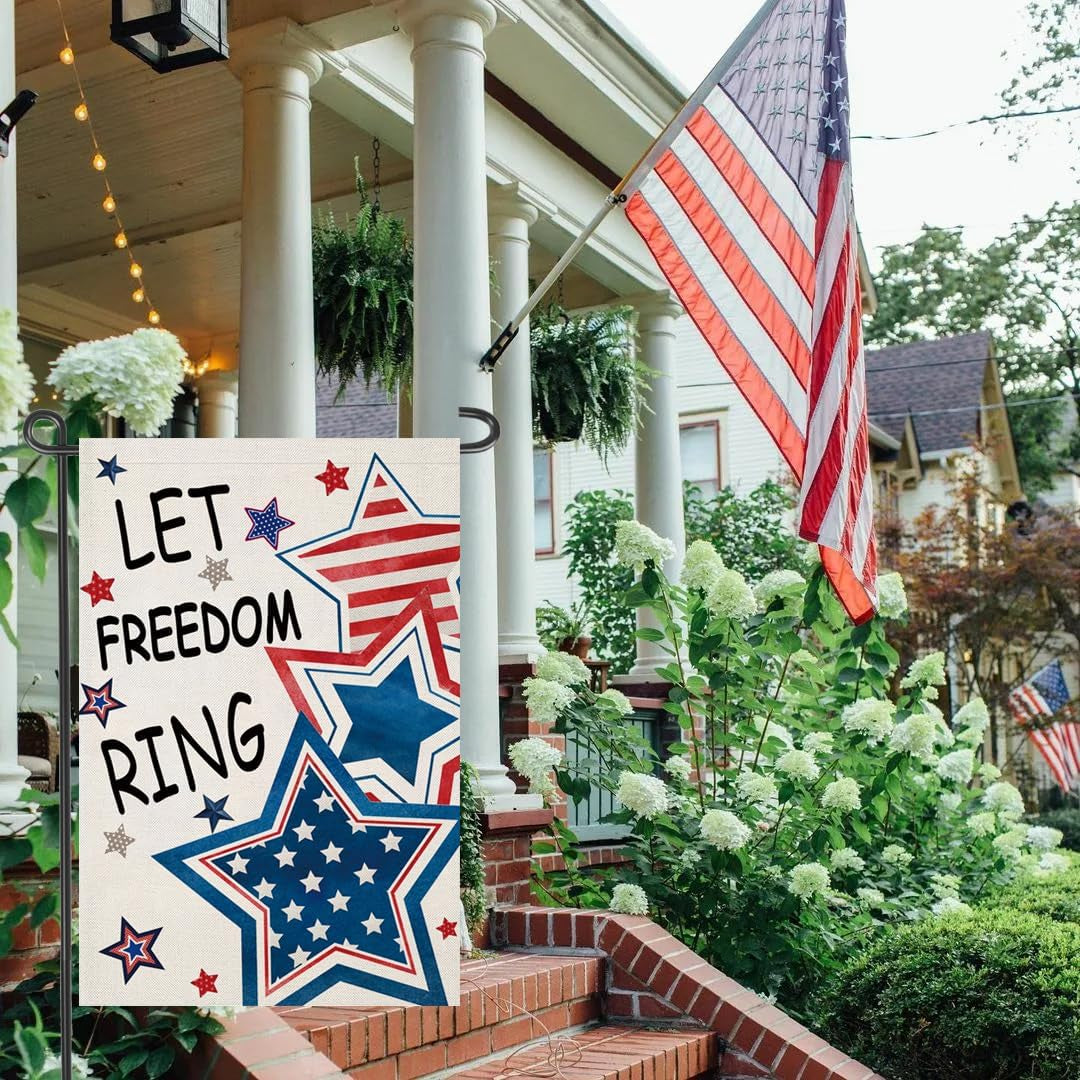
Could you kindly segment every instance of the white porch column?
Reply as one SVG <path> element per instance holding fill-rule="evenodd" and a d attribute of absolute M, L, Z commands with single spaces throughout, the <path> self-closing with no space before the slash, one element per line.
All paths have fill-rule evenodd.
<path fill-rule="evenodd" d="M 544 652 L 537 635 L 536 622 L 533 449 L 529 335 L 527 320 L 504 354 L 493 376 L 494 411 L 502 426 L 502 436 L 494 451 L 498 540 L 498 650 L 501 661 L 529 663 Z M 529 296 L 528 252 L 530 227 L 538 220 L 538 206 L 515 189 L 500 192 L 491 199 L 489 243 L 498 287 L 492 293 L 493 321 L 498 328 L 505 326 L 520 309 Z"/>
<path fill-rule="evenodd" d="M 663 570 L 669 579 L 676 579 L 680 572 L 685 545 L 675 349 L 675 321 L 682 313 L 682 307 L 666 293 L 635 303 L 638 311 L 638 343 L 640 360 L 655 373 L 650 380 L 647 398 L 648 410 L 644 410 L 635 450 L 635 509 L 637 519 L 658 534 L 671 540 L 676 548 L 676 555 L 664 564 Z M 656 643 L 637 639 L 637 660 L 629 675 L 647 679 L 654 676 L 657 667 L 671 661 Z M 652 612 L 638 612 L 638 628 L 658 625 Z"/>
<path fill-rule="evenodd" d="M 18 661 L 17 650 L 0 631 L 0 810 L 14 806 L 28 772 L 17 763 Z M 16 174 L 16 147 L 20 136 L 17 129 L 12 138 L 9 156 L 0 160 L 0 309 L 17 310 Z M 0 110 L 15 96 L 14 15 L 14 0 L 0 0 Z M 0 516 L 0 530 L 11 538 L 12 548 L 8 562 L 16 576 L 18 564 L 17 525 L 6 510 Z M 13 629 L 17 628 L 16 614 L 18 598 L 15 592 L 4 612 Z M 0 435 L 4 445 L 14 444 L 20 437 L 19 433 L 3 431 Z M 13 471 L 0 473 L 0 487 L 17 474 Z M 33 123 L 31 115 L 24 123 Z"/>
<path fill-rule="evenodd" d="M 490 343 L 483 69 L 485 35 L 496 25 L 496 8 L 487 0 L 405 0 L 399 10 L 400 22 L 413 39 L 414 105 L 414 365 L 413 432 L 416 437 L 480 437 L 483 427 L 459 422 L 460 405 L 492 408 L 491 378 L 479 370 L 478 362 Z M 515 789 L 502 764 L 498 691 L 498 637 L 494 476 L 493 453 L 463 455 L 461 470 L 461 700 L 462 756 L 476 768 L 481 786 L 490 803 L 511 800 Z"/>
<path fill-rule="evenodd" d="M 232 371 L 211 371 L 200 377 L 197 382 L 198 398 L 198 438 L 231 438 L 236 436 L 237 404 L 237 373 Z"/>
<path fill-rule="evenodd" d="M 310 87 L 322 74 L 322 62 L 315 52 L 289 40 L 288 23 L 281 22 L 279 30 L 235 43 L 230 66 L 243 82 L 243 170 L 242 193 L 240 351 L 240 435 L 311 437 L 315 435 L 315 374 L 312 285 L 310 148 L 309 143 Z"/>

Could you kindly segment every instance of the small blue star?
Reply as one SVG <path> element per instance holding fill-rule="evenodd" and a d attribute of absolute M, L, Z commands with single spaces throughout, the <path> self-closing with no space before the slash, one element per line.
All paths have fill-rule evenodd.
<path fill-rule="evenodd" d="M 227 800 L 227 795 L 218 800 L 212 800 L 204 794 L 204 809 L 193 817 L 207 819 L 212 833 L 216 830 L 217 824 L 224 820 L 229 821 L 235 820 L 225 811 L 224 806 Z"/>
<path fill-rule="evenodd" d="M 102 468 L 95 478 L 108 478 L 114 486 L 115 484 L 117 475 L 127 471 L 126 468 L 119 466 L 117 460 L 117 455 L 114 454 L 110 460 L 98 459 L 99 463 Z"/>
<path fill-rule="evenodd" d="M 276 550 L 278 546 L 278 534 L 282 531 L 296 523 L 279 515 L 276 496 L 262 509 L 244 507 L 252 523 L 251 529 L 244 539 L 248 541 L 260 538 L 264 539 Z"/>

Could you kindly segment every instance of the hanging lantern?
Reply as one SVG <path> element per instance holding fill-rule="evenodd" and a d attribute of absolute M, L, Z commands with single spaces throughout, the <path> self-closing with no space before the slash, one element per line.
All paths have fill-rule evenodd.
<path fill-rule="evenodd" d="M 110 38 L 133 53 L 159 73 L 228 58 L 227 31 L 227 0 L 113 0 L 113 16 Z"/>

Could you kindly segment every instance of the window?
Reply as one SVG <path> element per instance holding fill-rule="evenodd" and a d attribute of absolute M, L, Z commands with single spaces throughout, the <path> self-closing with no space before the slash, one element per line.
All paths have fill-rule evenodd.
<path fill-rule="evenodd" d="M 553 453 L 545 449 L 534 449 L 533 462 L 534 472 L 534 542 L 536 554 L 553 554 L 555 550 L 553 490 Z"/>
<path fill-rule="evenodd" d="M 704 496 L 709 497 L 718 493 L 721 485 L 720 456 L 720 427 L 718 419 L 683 423 L 680 427 L 680 449 L 683 480 L 699 488 Z"/>

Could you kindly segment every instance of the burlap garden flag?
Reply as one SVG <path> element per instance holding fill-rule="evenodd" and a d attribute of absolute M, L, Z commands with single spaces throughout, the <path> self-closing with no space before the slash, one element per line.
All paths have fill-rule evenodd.
<path fill-rule="evenodd" d="M 81 445 L 79 758 L 80 762 L 80 999 L 83 1004 L 445 1004 L 458 1000 L 458 444 L 451 440 L 142 440 L 84 440 Z"/>

